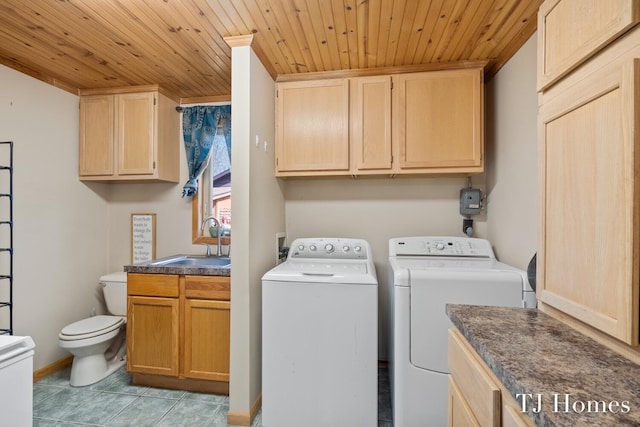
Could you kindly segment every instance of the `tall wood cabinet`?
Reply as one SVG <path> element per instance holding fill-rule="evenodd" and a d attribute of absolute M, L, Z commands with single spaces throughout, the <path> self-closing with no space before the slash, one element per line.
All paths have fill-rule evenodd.
<path fill-rule="evenodd" d="M 540 245 L 538 256 L 537 298 L 545 305 L 550 306 L 628 345 L 638 346 L 640 291 L 640 120 L 640 28 L 636 28 L 612 44 L 591 43 L 587 40 L 606 40 L 599 26 L 592 26 L 591 38 L 585 37 L 583 46 L 574 46 L 574 52 L 581 52 L 579 59 L 568 52 L 564 62 L 553 56 L 564 50 L 559 45 L 566 41 L 553 37 L 563 31 L 552 26 L 573 25 L 550 18 L 555 12 L 585 20 L 572 26 L 587 25 L 595 16 L 584 17 L 579 13 L 580 5 L 574 1 L 546 1 L 540 10 L 540 20 L 546 19 L 546 28 L 538 34 L 540 44 L 546 46 L 539 54 L 538 62 L 565 64 L 552 73 L 562 78 L 547 86 L 548 76 L 539 76 L 539 87 L 547 88 L 539 96 L 538 128 L 541 202 Z M 620 21 L 619 31 L 623 31 L 629 22 L 635 22 L 640 3 L 626 1 L 598 2 L 598 7 L 616 7 L 605 16 L 628 15 Z M 586 58 L 590 58 L 576 69 L 572 67 Z"/>
<path fill-rule="evenodd" d="M 229 383 L 230 328 L 230 277 L 159 274 L 138 274 L 128 273 L 127 370 L 134 374 L 134 381 L 138 384 L 159 385 L 175 388 L 216 391 L 221 389 L 208 387 L 201 382 L 192 382 L 188 380 L 202 380 Z M 162 376 L 160 381 L 154 380 L 154 376 Z"/>
<path fill-rule="evenodd" d="M 162 181 L 177 182 L 179 178 L 179 117 L 175 110 L 176 103 L 158 91 L 156 86 L 101 90 L 81 90 L 80 95 L 80 130 L 79 173 L 81 181 Z"/>
<path fill-rule="evenodd" d="M 276 176 L 433 174 L 452 173 L 468 174 L 483 172 L 484 132 L 484 88 L 482 67 L 458 70 L 432 71 L 413 73 L 278 83 L 276 105 Z"/>

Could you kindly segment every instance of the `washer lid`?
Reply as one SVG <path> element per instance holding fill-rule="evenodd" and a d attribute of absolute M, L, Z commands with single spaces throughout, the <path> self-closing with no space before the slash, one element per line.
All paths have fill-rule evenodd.
<path fill-rule="evenodd" d="M 75 322 L 63 328 L 60 334 L 62 336 L 68 337 L 68 339 L 80 339 L 88 337 L 87 335 L 92 336 L 104 334 L 120 327 L 125 321 L 124 317 L 104 315 L 99 315 Z"/>
<path fill-rule="evenodd" d="M 264 275 L 263 280 L 270 281 L 302 282 L 313 283 L 369 284 L 377 284 L 377 280 L 375 271 L 372 267 L 370 262 L 349 260 L 336 261 L 318 260 L 307 259 L 302 261 L 294 260 L 289 260 L 279 265 Z"/>

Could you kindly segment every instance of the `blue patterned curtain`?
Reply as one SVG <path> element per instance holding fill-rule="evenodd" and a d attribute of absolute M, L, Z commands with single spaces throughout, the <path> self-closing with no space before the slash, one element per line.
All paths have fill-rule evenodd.
<path fill-rule="evenodd" d="M 214 139 L 220 124 L 226 143 L 230 147 L 231 141 L 231 105 L 223 106 L 197 106 L 184 108 L 182 121 L 183 135 L 189 172 L 189 179 L 183 188 L 182 197 L 191 197 L 197 192 L 197 180 L 208 164 L 211 156 Z"/>

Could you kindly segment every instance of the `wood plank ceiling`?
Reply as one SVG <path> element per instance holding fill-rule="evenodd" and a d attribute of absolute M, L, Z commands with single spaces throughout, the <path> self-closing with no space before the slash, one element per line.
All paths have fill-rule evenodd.
<path fill-rule="evenodd" d="M 230 95 L 231 52 L 223 37 L 254 34 L 253 46 L 273 77 L 300 73 L 438 64 L 474 60 L 487 60 L 486 73 L 489 78 L 516 52 L 535 30 L 537 10 L 542 0 L 0 0 L 0 63 L 74 93 L 79 89 L 158 84 L 180 98 Z"/>

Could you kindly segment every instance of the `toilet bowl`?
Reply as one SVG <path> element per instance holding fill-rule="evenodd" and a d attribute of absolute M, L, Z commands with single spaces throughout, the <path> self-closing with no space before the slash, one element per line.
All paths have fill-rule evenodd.
<path fill-rule="evenodd" d="M 71 372 L 70 381 L 71 386 L 85 386 L 97 382 L 111 374 L 126 363 L 126 273 L 118 272 L 100 277 L 100 283 L 103 289 L 107 310 L 113 315 L 100 315 L 77 321 L 64 327 L 59 335 L 59 346 L 74 355 Z"/>

